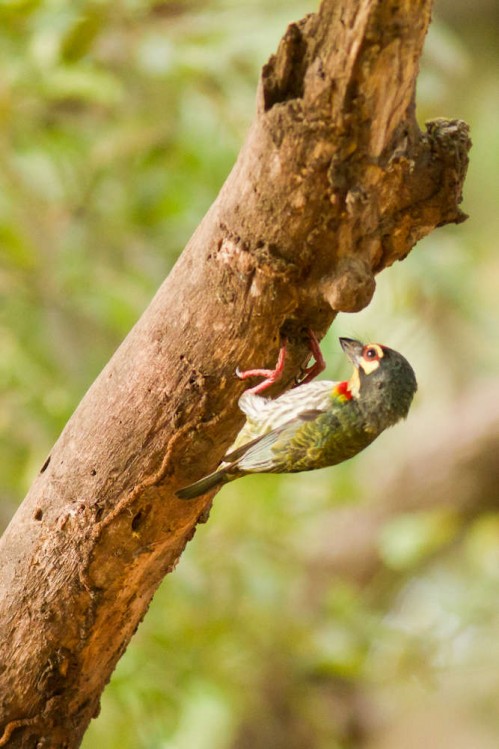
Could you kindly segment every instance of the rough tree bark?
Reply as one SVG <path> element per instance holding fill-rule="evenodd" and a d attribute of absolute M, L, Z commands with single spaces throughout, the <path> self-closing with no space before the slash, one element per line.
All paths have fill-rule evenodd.
<path fill-rule="evenodd" d="M 437 226 L 465 218 L 458 208 L 470 144 L 464 122 L 435 121 L 422 134 L 415 119 L 414 90 L 420 53 L 430 17 L 430 0 L 324 0 L 319 12 L 291 25 L 261 74 L 255 120 L 232 173 L 173 270 L 143 316 L 86 395 L 66 427 L 1 541 L 0 591 L 0 746 L 76 747 L 99 704 L 100 694 L 145 612 L 161 579 L 173 566 L 210 505 L 210 498 L 191 503 L 175 500 L 174 489 L 214 468 L 242 421 L 236 402 L 244 386 L 234 378 L 234 367 L 274 363 L 281 331 L 289 336 L 292 353 L 282 388 L 296 373 L 306 354 L 303 330 L 310 325 L 321 337 L 338 311 L 356 312 L 368 304 L 374 291 L 376 273 L 407 255 L 417 240 Z"/>

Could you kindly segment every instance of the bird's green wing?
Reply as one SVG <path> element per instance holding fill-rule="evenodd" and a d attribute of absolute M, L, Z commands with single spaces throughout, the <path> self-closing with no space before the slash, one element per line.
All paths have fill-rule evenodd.
<path fill-rule="evenodd" d="M 272 449 L 278 446 L 283 447 L 290 442 L 300 429 L 307 423 L 315 420 L 326 412 L 315 409 L 311 409 L 301 413 L 296 417 L 270 432 L 251 441 L 233 451 L 224 457 L 224 461 L 244 472 L 270 472 L 282 470 L 276 463 L 275 454 Z"/>

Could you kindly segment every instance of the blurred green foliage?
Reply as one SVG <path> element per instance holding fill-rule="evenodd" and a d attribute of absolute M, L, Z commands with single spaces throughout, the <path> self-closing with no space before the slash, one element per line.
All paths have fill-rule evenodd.
<path fill-rule="evenodd" d="M 318 748 L 419 746 L 423 741 L 456 747 L 461 733 L 475 749 L 498 745 L 499 726 L 493 698 L 498 688 L 499 520 L 490 510 L 465 525 L 449 511 L 425 511 L 392 517 L 380 530 L 377 574 L 361 583 L 331 571 L 330 559 L 339 538 L 327 534 L 335 513 L 369 495 L 365 488 L 414 449 L 410 420 L 350 464 L 306 476 L 249 478 L 223 489 L 207 526 L 199 528 L 175 573 L 166 580 L 105 693 L 101 715 L 90 728 L 83 746 L 128 749 Z M 0 518 L 5 525 L 76 404 L 148 303 L 229 172 L 251 118 L 259 69 L 276 45 L 287 23 L 316 8 L 304 0 L 252 1 L 242 4 L 229 0 L 77 0 L 5 0 L 0 6 L 0 401 Z M 419 117 L 459 116 L 471 123 L 474 146 L 464 205 L 473 218 L 465 225 L 436 231 L 401 264 L 381 275 L 374 303 L 359 316 L 340 316 L 324 346 L 331 378 L 346 373 L 336 341 L 338 333 L 380 340 L 403 351 L 415 366 L 421 387 L 415 411 L 432 432 L 441 405 L 455 404 L 458 431 L 460 399 L 469 384 L 498 376 L 499 354 L 497 323 L 499 263 L 495 245 L 499 229 L 497 190 L 499 91 L 496 17 L 489 3 L 478 4 L 472 18 L 443 2 L 429 37 L 419 88 Z M 439 733 L 431 734 L 431 716 L 437 715 Z M 385 721 L 394 735 L 377 735 Z M 403 744 L 393 738 L 401 725 Z"/>

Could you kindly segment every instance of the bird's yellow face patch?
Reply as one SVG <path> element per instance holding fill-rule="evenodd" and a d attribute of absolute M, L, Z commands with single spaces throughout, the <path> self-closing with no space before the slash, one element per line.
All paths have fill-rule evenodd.
<path fill-rule="evenodd" d="M 381 359 L 384 357 L 384 352 L 382 347 L 379 344 L 373 343 L 364 346 L 361 357 L 359 359 L 359 367 L 361 367 L 367 376 L 379 368 Z"/>
<path fill-rule="evenodd" d="M 354 368 L 352 375 L 348 383 L 348 387 L 352 397 L 356 399 L 359 395 L 360 391 L 360 379 L 358 369 Z"/>

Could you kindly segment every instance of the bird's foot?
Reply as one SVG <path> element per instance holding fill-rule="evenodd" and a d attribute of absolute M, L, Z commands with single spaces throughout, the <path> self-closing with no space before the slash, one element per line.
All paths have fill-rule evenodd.
<path fill-rule="evenodd" d="M 245 391 L 246 394 L 259 394 L 281 379 L 283 374 L 287 352 L 287 340 L 283 338 L 276 365 L 274 369 L 254 369 L 242 371 L 237 368 L 236 375 L 240 380 L 256 377 L 262 377 L 265 379 L 261 383 Z M 302 368 L 299 378 L 297 379 L 296 386 L 310 382 L 325 369 L 326 364 L 321 351 L 318 339 L 313 331 L 309 327 L 308 332 L 308 343 L 311 355 L 315 361 L 311 366 Z"/>
<path fill-rule="evenodd" d="M 326 363 L 321 351 L 319 342 L 314 332 L 308 327 L 308 343 L 311 355 L 316 361 L 309 367 L 302 368 L 301 372 L 296 384 L 297 385 L 305 384 L 312 381 L 317 376 L 325 369 Z"/>
<path fill-rule="evenodd" d="M 281 379 L 283 374 L 287 350 L 287 340 L 283 338 L 276 365 L 274 369 L 255 369 L 240 371 L 238 367 L 236 370 L 236 376 L 240 379 L 247 379 L 253 377 L 264 377 L 265 379 L 257 385 L 245 391 L 245 394 L 259 394 Z"/>

